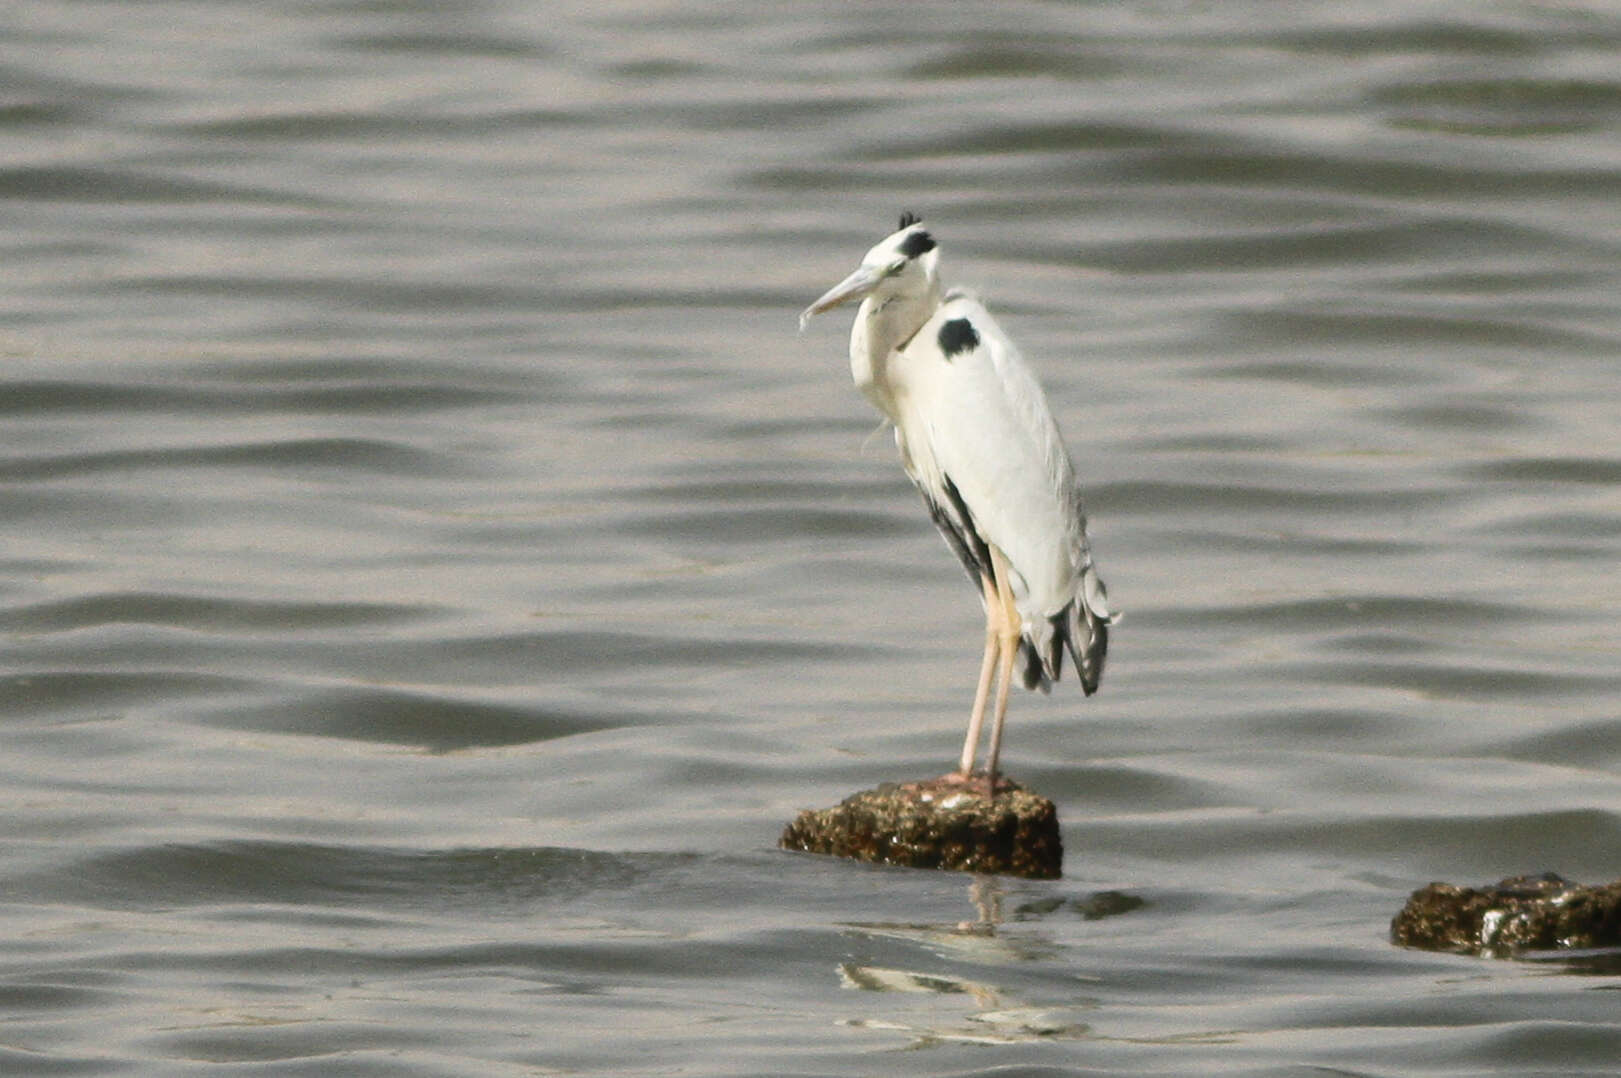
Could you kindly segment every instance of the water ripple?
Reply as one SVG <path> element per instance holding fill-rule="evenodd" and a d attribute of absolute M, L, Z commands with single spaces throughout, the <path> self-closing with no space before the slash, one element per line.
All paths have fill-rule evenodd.
<path fill-rule="evenodd" d="M 375 439 L 316 437 L 208 446 L 184 446 L 0 459 L 0 482 L 86 476 L 99 473 L 178 468 L 248 468 L 340 470 L 346 473 L 382 475 L 463 475 L 471 472 L 465 463 L 450 454 L 429 452 L 407 445 Z"/>
<path fill-rule="evenodd" d="M 457 697 L 374 688 L 338 688 L 289 695 L 268 703 L 190 710 L 188 720 L 229 729 L 356 740 L 378 744 L 409 745 L 433 752 L 449 752 L 483 747 L 522 745 L 629 725 L 637 721 L 622 709 L 605 709 L 599 712 L 568 712 L 537 706 L 500 705 Z"/>
<path fill-rule="evenodd" d="M 155 593 L 129 592 L 97 595 L 23 605 L 0 609 L 0 630 L 23 632 L 65 632 L 107 624 L 146 624 L 217 633 L 276 631 L 328 630 L 387 625 L 396 622 L 417 620 L 433 612 L 431 608 L 359 603 L 297 603 Z"/>
<path fill-rule="evenodd" d="M 515 916 L 532 904 L 639 885 L 665 863 L 680 864 L 685 858 L 611 854 L 566 848 L 423 850 L 337 846 L 303 843 L 236 842 L 139 848 L 94 854 L 62 870 L 29 881 L 32 888 L 113 909 L 139 907 L 130 896 L 149 895 L 165 906 L 274 903 L 287 905 L 372 906 L 393 911 L 451 911 L 463 903 L 509 908 Z"/>

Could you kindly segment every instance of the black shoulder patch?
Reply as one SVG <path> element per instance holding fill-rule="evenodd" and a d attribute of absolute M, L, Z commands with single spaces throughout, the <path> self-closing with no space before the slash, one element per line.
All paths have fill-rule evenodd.
<path fill-rule="evenodd" d="M 976 349 L 980 342 L 980 337 L 968 318 L 959 318 L 948 321 L 941 325 L 937 337 L 938 344 L 948 360 L 962 352 Z"/>
<path fill-rule="evenodd" d="M 927 231 L 918 230 L 908 235 L 900 247 L 900 251 L 909 259 L 914 259 L 938 246 Z"/>
<path fill-rule="evenodd" d="M 900 217 L 897 230 L 905 229 L 921 222 L 921 218 L 911 211 L 903 211 Z"/>

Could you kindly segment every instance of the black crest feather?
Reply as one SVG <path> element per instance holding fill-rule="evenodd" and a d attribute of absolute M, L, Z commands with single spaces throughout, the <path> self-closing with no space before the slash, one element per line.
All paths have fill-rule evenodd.
<path fill-rule="evenodd" d="M 900 217 L 899 222 L 898 229 L 904 229 L 921 222 L 921 218 L 911 211 L 903 211 Z"/>
<path fill-rule="evenodd" d="M 900 247 L 900 252 L 910 259 L 914 259 L 938 246 L 927 231 L 919 230 L 910 233 Z"/>

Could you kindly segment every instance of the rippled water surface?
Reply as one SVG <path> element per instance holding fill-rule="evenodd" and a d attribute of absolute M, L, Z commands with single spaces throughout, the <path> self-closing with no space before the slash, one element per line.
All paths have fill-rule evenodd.
<path fill-rule="evenodd" d="M 0 1070 L 8 1074 L 1612 1075 L 1621 1052 L 1614 963 L 1486 960 L 1396 950 L 1386 925 L 1413 887 L 1551 870 L 1592 883 L 1621 876 L 1621 582 L 1621 9 L 1601 3 L 600 3 L 45 3 L 14 6 L 0 45 L 0 641 L 0 929 Z M 979 656 L 980 612 L 846 374 L 846 312 L 796 332 L 796 312 L 845 273 L 905 208 L 928 216 L 950 280 L 979 287 L 1041 373 L 1084 479 L 1098 558 L 1124 618 L 1101 694 L 1085 701 L 1073 683 L 1013 702 L 1007 765 L 1061 806 L 1067 875 L 1041 883 L 871 868 L 774 850 L 786 819 L 875 782 L 937 774 L 954 758 Z"/>

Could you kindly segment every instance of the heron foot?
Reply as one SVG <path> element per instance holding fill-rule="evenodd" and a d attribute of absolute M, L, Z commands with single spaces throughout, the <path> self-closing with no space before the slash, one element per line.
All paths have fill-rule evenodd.
<path fill-rule="evenodd" d="M 933 781 L 941 787 L 958 788 L 970 793 L 975 793 L 983 797 L 993 803 L 998 791 L 1005 792 L 1014 788 L 1016 784 L 999 773 L 994 775 L 986 772 L 965 772 L 959 769 L 948 773 Z"/>

